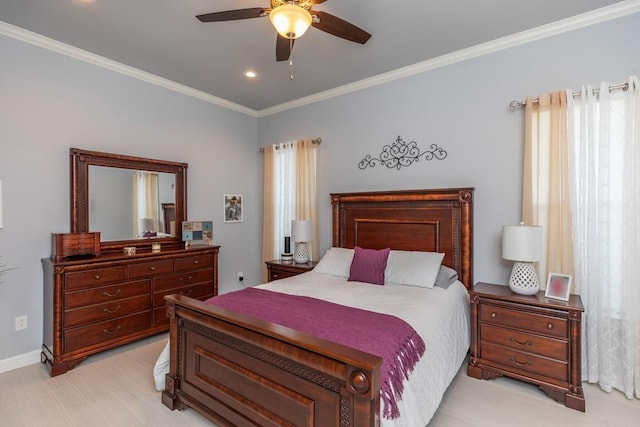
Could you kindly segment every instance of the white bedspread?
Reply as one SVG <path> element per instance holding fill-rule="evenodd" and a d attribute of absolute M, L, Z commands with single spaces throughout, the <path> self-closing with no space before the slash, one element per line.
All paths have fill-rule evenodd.
<path fill-rule="evenodd" d="M 406 384 L 399 406 L 401 417 L 393 420 L 381 418 L 381 425 L 385 427 L 424 427 L 430 420 L 440 404 L 443 394 L 461 366 L 469 347 L 469 307 L 467 291 L 460 282 L 453 283 L 447 290 L 437 287 L 432 289 L 395 285 L 382 286 L 356 282 L 348 282 L 347 279 L 311 272 L 257 286 L 259 288 L 295 295 L 308 296 L 352 307 L 393 315 L 406 321 L 420 334 L 426 345 L 425 355 L 420 359 Z M 162 390 L 164 386 L 164 375 L 168 370 L 168 351 L 163 351 L 154 368 L 156 387 Z"/>

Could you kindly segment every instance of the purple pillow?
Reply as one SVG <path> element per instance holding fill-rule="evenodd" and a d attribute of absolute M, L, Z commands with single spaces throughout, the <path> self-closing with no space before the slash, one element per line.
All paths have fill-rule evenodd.
<path fill-rule="evenodd" d="M 356 281 L 380 285 L 384 285 L 384 278 L 387 261 L 390 252 L 390 248 L 378 250 L 370 249 L 364 249 L 355 245 L 354 250 L 354 256 L 350 268 L 350 273 L 348 281 Z"/>

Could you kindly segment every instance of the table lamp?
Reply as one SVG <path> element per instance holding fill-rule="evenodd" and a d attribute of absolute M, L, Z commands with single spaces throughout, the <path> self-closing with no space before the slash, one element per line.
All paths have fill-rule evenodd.
<path fill-rule="evenodd" d="M 541 260 L 543 253 L 543 238 L 541 226 L 526 226 L 522 223 L 519 225 L 507 225 L 503 226 L 502 237 L 502 257 L 505 259 L 515 261 L 509 281 L 509 288 L 515 293 L 523 295 L 533 295 L 537 293 L 539 289 L 539 281 L 533 263 Z"/>
<path fill-rule="evenodd" d="M 295 248 L 294 261 L 297 263 L 307 263 L 309 260 L 309 251 L 307 245 L 312 239 L 312 222 L 309 220 L 292 220 L 291 231 L 291 238 L 296 244 Z"/>

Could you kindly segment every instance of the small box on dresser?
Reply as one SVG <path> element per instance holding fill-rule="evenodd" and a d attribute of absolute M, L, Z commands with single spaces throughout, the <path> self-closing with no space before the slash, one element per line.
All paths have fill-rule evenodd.
<path fill-rule="evenodd" d="M 502 375 L 532 383 L 540 387 L 548 396 L 570 408 L 585 412 L 585 403 L 581 379 L 581 319 L 584 309 L 579 295 L 571 295 L 568 302 L 545 298 L 544 292 L 529 296 L 515 294 L 506 286 L 478 282 L 470 292 L 471 310 L 471 354 L 467 372 L 469 376 L 480 379 L 492 379 Z"/>

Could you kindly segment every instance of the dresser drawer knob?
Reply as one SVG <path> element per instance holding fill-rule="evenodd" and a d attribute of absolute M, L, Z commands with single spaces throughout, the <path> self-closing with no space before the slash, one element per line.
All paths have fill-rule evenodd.
<path fill-rule="evenodd" d="M 151 266 L 150 268 L 149 266 L 150 271 L 156 271 L 156 267 L 155 266 Z"/>
<path fill-rule="evenodd" d="M 497 317 L 497 313 L 496 312 L 492 312 L 491 314 L 491 318 L 495 318 Z"/>
<path fill-rule="evenodd" d="M 180 295 L 187 296 L 191 295 L 191 294 L 193 291 L 193 289 L 190 289 L 186 292 L 181 291 L 180 294 Z"/>
<path fill-rule="evenodd" d="M 180 281 L 184 282 L 187 281 L 191 281 L 193 278 L 193 276 L 188 276 L 187 278 L 182 277 L 181 276 Z"/>
<path fill-rule="evenodd" d="M 119 304 L 115 309 L 111 310 L 107 308 L 103 308 L 103 312 L 106 313 L 112 314 L 117 312 L 121 307 Z"/>
<path fill-rule="evenodd" d="M 523 362 L 519 362 L 514 356 L 510 356 L 510 360 L 519 366 L 532 366 L 533 363 L 531 361 Z"/>
<path fill-rule="evenodd" d="M 199 265 L 199 260 L 194 260 L 193 263 L 197 265 L 198 263 Z"/>
<path fill-rule="evenodd" d="M 516 339 L 513 336 L 512 338 L 511 336 L 510 341 L 519 346 L 528 346 L 532 345 L 532 341 L 530 340 L 525 341 L 527 342 L 521 342 Z"/>
<path fill-rule="evenodd" d="M 553 328 L 553 324 L 552 323 L 548 323 L 547 325 L 547 329 L 550 330 L 554 329 Z"/>
<path fill-rule="evenodd" d="M 96 274 L 95 273 L 94 278 L 95 280 L 99 280 L 101 277 L 100 275 Z"/>
<path fill-rule="evenodd" d="M 115 329 L 111 330 L 105 329 L 104 328 L 103 333 L 108 334 L 114 334 L 118 332 L 121 328 L 121 327 L 119 324 Z"/>
<path fill-rule="evenodd" d="M 103 296 L 108 297 L 114 297 L 120 294 L 121 293 L 121 289 L 119 287 L 114 293 L 110 293 L 106 291 L 103 292 Z"/>

